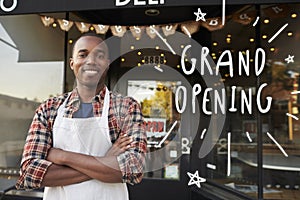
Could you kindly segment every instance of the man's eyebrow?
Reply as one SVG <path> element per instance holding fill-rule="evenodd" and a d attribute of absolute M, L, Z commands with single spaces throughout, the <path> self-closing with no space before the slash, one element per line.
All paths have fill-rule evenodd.
<path fill-rule="evenodd" d="M 78 53 L 87 52 L 89 50 L 85 49 L 82 49 L 78 50 Z"/>

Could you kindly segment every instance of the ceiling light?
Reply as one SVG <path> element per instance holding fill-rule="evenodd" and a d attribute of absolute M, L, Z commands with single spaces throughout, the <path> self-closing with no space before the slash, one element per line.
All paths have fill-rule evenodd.
<path fill-rule="evenodd" d="M 157 16 L 161 13 L 160 12 L 158 9 L 147 9 L 145 12 L 146 15 L 149 16 Z"/>

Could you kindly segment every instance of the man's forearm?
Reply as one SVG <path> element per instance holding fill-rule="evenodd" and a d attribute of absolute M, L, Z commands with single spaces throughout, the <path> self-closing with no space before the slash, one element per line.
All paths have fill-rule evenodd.
<path fill-rule="evenodd" d="M 52 164 L 47 170 L 42 182 L 42 186 L 54 187 L 57 186 L 63 186 L 78 183 L 92 179 L 90 177 L 72 168 L 65 166 L 54 164 Z"/>
<path fill-rule="evenodd" d="M 64 165 L 74 169 L 94 179 L 101 180 L 99 181 L 110 183 L 118 183 L 122 182 L 122 174 L 119 168 L 119 165 L 116 156 L 96 157 L 79 153 L 72 152 L 66 151 L 60 149 L 52 148 L 49 152 L 47 159 L 48 160 L 59 165 Z"/>

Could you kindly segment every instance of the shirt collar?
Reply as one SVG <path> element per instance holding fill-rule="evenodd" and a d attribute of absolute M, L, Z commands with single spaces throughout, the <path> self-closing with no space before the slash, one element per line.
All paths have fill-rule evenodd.
<path fill-rule="evenodd" d="M 69 97 L 66 104 L 66 107 L 79 107 L 80 103 L 80 98 L 78 92 L 76 88 L 74 88 Z M 106 90 L 106 86 L 104 86 L 102 90 L 100 90 L 99 94 L 95 95 L 92 100 L 92 102 L 99 102 L 104 101 L 105 94 Z"/>

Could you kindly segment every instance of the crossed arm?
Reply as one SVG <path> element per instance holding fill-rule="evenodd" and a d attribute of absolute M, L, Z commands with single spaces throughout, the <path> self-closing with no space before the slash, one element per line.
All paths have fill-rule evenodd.
<path fill-rule="evenodd" d="M 51 148 L 48 153 L 47 160 L 52 162 L 46 173 L 42 182 L 42 186 L 50 186 L 48 187 L 60 186 L 78 183 L 92 179 L 96 179 L 104 182 L 113 183 L 122 182 L 122 174 L 119 168 L 119 165 L 117 160 L 117 156 L 124 152 L 131 147 L 132 139 L 126 135 L 122 135 L 112 146 L 108 151 L 104 157 L 97 157 L 66 151 L 59 149 L 55 148 Z"/>

